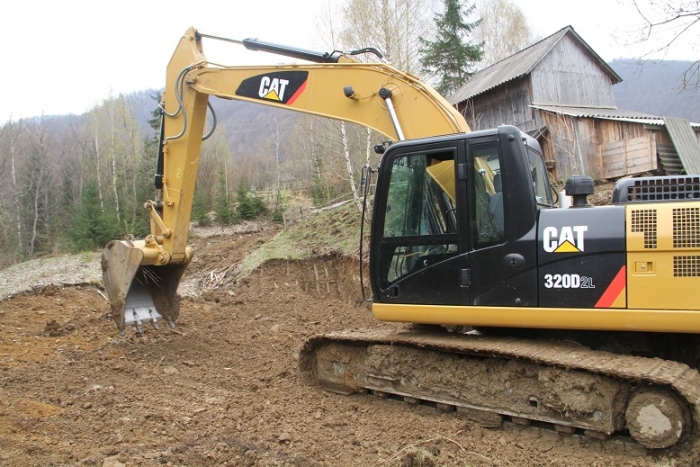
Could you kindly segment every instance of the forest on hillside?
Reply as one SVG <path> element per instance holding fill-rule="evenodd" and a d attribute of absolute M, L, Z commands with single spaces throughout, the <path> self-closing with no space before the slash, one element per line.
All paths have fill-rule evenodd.
<path fill-rule="evenodd" d="M 637 111 L 657 116 L 681 117 L 700 124 L 700 91 L 696 88 L 682 89 L 682 75 L 693 67 L 694 62 L 688 61 L 664 61 L 660 62 L 617 59 L 608 63 L 624 81 L 613 86 L 616 105 L 621 109 Z"/>
<path fill-rule="evenodd" d="M 159 122 L 156 91 L 144 91 L 107 99 L 87 113 L 79 116 L 46 116 L 7 122 L 0 129 L 0 176 L 4 181 L 0 188 L 0 268 L 42 255 L 102 248 L 108 241 L 132 234 L 138 237 L 147 233 L 148 218 L 143 207 L 145 200 L 153 199 Z M 281 219 L 290 197 L 300 195 L 312 199 L 315 205 L 324 205 L 349 193 L 351 180 L 358 185 L 362 167 L 368 162 L 368 142 L 377 139 L 362 127 L 267 107 L 212 98 L 218 119 L 217 128 L 213 136 L 203 143 L 194 197 L 192 221 L 228 224 L 266 212 L 274 218 Z"/>

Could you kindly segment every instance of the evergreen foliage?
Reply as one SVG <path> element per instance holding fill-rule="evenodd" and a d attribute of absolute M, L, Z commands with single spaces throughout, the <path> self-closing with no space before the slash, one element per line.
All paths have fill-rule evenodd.
<path fill-rule="evenodd" d="M 481 61 L 483 54 L 483 44 L 469 44 L 468 37 L 481 20 L 466 23 L 466 19 L 475 11 L 475 4 L 465 7 L 465 0 L 444 0 L 445 6 L 445 12 L 435 14 L 434 20 L 437 28 L 437 38 L 433 41 L 421 38 L 421 63 L 425 72 L 438 77 L 437 91 L 446 96 L 454 92 L 461 86 L 474 74 L 475 63 Z"/>
<path fill-rule="evenodd" d="M 192 209 L 191 214 L 191 220 L 195 222 L 201 226 L 207 226 L 211 225 L 212 218 L 209 215 L 209 211 L 204 194 L 201 190 L 196 188 L 194 193 Z"/>
<path fill-rule="evenodd" d="M 323 175 L 323 160 L 319 157 L 312 157 L 311 164 L 312 171 L 310 193 L 312 199 L 315 206 L 321 206 L 325 204 L 330 200 L 329 193 L 329 189 L 327 181 Z"/>
<path fill-rule="evenodd" d="M 83 188 L 83 193 L 80 204 L 73 212 L 71 225 L 68 229 L 68 235 L 72 243 L 73 251 L 79 251 L 99 249 L 103 248 L 109 241 L 120 238 L 120 229 L 115 217 L 112 215 L 102 212 L 99 202 L 99 195 L 97 187 L 92 183 Z"/>
<path fill-rule="evenodd" d="M 0 251 L 4 251 L 6 253 L 0 256 L 0 269 L 11 265 L 18 260 L 19 253 L 16 248 L 17 240 L 12 228 L 12 222 L 11 215 L 4 205 L 0 198 Z"/>
<path fill-rule="evenodd" d="M 240 183 L 236 192 L 236 195 L 238 206 L 237 210 L 238 216 L 241 220 L 248 220 L 257 217 L 266 213 L 268 209 L 264 201 L 258 197 L 249 195 L 247 188 L 243 183 Z"/>

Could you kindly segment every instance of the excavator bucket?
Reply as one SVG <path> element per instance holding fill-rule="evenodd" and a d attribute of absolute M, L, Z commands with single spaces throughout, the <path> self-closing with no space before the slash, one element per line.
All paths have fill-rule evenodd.
<path fill-rule="evenodd" d="M 138 333 L 143 332 L 143 324 L 150 322 L 157 329 L 159 320 L 165 319 L 173 329 L 179 313 L 180 300 L 176 290 L 188 263 L 160 266 L 143 265 L 144 251 L 130 242 L 120 241 L 110 241 L 104 250 L 102 260 L 103 281 L 109 298 L 112 317 L 115 321 L 121 334 L 124 334 L 126 326 L 135 325 Z"/>

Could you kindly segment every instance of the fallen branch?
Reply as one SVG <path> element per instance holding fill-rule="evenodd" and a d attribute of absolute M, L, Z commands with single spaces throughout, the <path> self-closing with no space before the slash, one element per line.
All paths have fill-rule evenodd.
<path fill-rule="evenodd" d="M 382 463 L 390 462 L 396 459 L 401 453 L 413 448 L 417 447 L 423 444 L 433 442 L 442 439 L 452 443 L 459 447 L 464 454 L 476 456 L 488 462 L 493 463 L 492 459 L 475 452 L 466 450 L 462 445 L 455 441 L 442 435 L 435 436 L 436 437 L 405 446 L 405 447 L 398 451 L 392 456 L 389 458 L 384 460 L 380 459 Z M 455 434 L 459 434 L 463 432 L 462 429 Z"/>

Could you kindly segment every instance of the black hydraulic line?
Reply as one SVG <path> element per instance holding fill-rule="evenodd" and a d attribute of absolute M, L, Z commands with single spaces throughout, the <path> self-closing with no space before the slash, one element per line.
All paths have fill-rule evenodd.
<path fill-rule="evenodd" d="M 157 164 L 155 177 L 154 182 L 156 190 L 162 190 L 163 186 L 164 158 L 163 146 L 164 142 L 164 125 L 165 113 L 161 111 L 161 118 L 159 136 L 158 147 Z"/>
<path fill-rule="evenodd" d="M 353 56 L 362 54 L 369 53 L 376 55 L 379 59 L 383 59 L 384 55 L 377 49 L 373 47 L 366 47 L 364 48 L 348 52 L 348 56 L 349 55 Z"/>
<path fill-rule="evenodd" d="M 374 301 L 371 295 L 368 297 L 365 291 L 364 278 L 364 270 L 363 266 L 364 260 L 364 250 L 363 246 L 364 242 L 364 226 L 365 222 L 367 201 L 369 196 L 369 187 L 371 183 L 371 178 L 372 170 L 370 166 L 365 167 L 366 174 L 363 197 L 362 211 L 361 216 L 360 236 L 359 257 L 360 255 L 359 268 L 360 282 L 363 300 L 370 303 Z"/>
<path fill-rule="evenodd" d="M 191 65 L 182 69 L 177 78 L 174 88 L 175 95 L 178 102 L 178 107 L 177 111 L 171 114 L 167 112 L 163 105 L 161 108 L 164 114 L 170 117 L 176 117 L 182 110 L 183 116 L 183 126 L 181 132 L 177 135 L 165 138 L 162 143 L 164 143 L 170 140 L 178 139 L 184 135 L 188 124 L 187 113 L 184 108 L 184 104 L 182 98 L 184 91 L 184 75 L 192 69 L 194 68 Z"/>
<path fill-rule="evenodd" d="M 208 139 L 214 132 L 217 126 L 217 117 L 213 107 L 209 101 L 207 104 L 208 108 L 212 115 L 212 126 L 210 130 L 207 134 L 202 137 L 202 141 L 204 141 Z"/>

